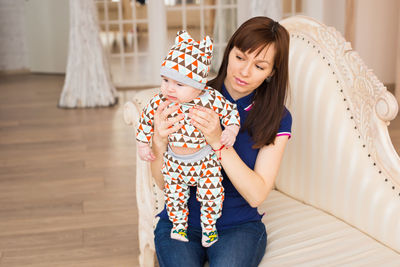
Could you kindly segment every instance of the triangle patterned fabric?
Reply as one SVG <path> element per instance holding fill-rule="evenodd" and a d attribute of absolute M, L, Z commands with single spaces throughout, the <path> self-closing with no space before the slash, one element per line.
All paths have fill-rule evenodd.
<path fill-rule="evenodd" d="M 204 89 L 207 82 L 207 77 L 210 69 L 213 47 L 212 40 L 208 35 L 201 40 L 196 42 L 186 31 L 179 31 L 176 36 L 175 43 L 161 65 L 160 74 L 198 89 Z"/>
<path fill-rule="evenodd" d="M 209 236 L 210 231 L 214 233 L 214 238 L 218 238 L 216 223 L 217 219 L 221 216 L 222 206 L 224 198 L 224 190 L 222 183 L 221 166 L 214 151 L 211 150 L 209 154 L 198 161 L 187 163 L 175 158 L 167 152 L 164 155 L 164 162 L 162 170 L 165 182 L 164 194 L 168 215 L 173 225 L 171 232 L 186 232 L 188 225 L 188 210 L 187 203 L 189 196 L 189 186 L 197 186 L 196 197 L 201 206 L 201 212 L 200 217 L 201 221 L 202 231 L 205 236 Z"/>
<path fill-rule="evenodd" d="M 196 199 L 201 202 L 201 214 L 200 216 L 203 235 L 206 239 L 205 243 L 213 244 L 218 238 L 218 233 L 216 227 L 216 221 L 221 215 L 224 192 L 222 184 L 221 166 L 214 151 L 210 149 L 210 153 L 199 161 L 187 163 L 175 158 L 166 152 L 164 155 L 164 163 L 162 171 L 165 181 L 165 186 L 164 191 L 166 206 L 169 217 L 173 224 L 170 237 L 175 238 L 177 232 L 179 237 L 187 240 L 186 232 L 188 225 L 188 212 L 187 202 L 189 195 L 189 186 L 197 186 Z M 212 109 L 217 113 L 220 118 L 220 122 L 225 126 L 234 125 L 240 125 L 240 118 L 235 104 L 231 103 L 217 91 L 210 88 L 206 87 L 204 92 L 198 97 L 187 103 L 171 103 L 170 106 L 178 104 L 179 108 L 176 112 L 171 114 L 170 119 L 180 114 L 184 114 L 183 127 L 174 133 L 168 136 L 169 146 L 205 149 L 207 145 L 203 133 L 192 125 L 189 116 L 189 110 L 195 106 L 200 106 Z M 161 93 L 157 93 L 150 101 L 143 110 L 138 123 L 136 137 L 139 142 L 150 143 L 153 135 L 154 114 L 160 104 L 167 100 Z"/>
<path fill-rule="evenodd" d="M 206 143 L 203 133 L 191 124 L 189 116 L 189 110 L 195 106 L 200 106 L 212 109 L 219 115 L 221 123 L 225 126 L 234 125 L 240 125 L 240 118 L 235 104 L 230 102 L 217 91 L 209 87 L 206 87 L 207 90 L 203 92 L 203 94 L 189 102 L 179 104 L 179 110 L 171 115 L 170 118 L 174 117 L 182 113 L 184 114 L 183 127 L 176 132 L 169 135 L 169 141 L 170 145 L 179 147 L 200 148 L 204 147 Z M 142 111 L 136 131 L 136 138 L 139 142 L 150 143 L 153 135 L 154 114 L 160 104 L 167 99 L 160 93 L 154 96 Z M 178 103 L 171 103 L 170 106 L 177 104 Z"/>

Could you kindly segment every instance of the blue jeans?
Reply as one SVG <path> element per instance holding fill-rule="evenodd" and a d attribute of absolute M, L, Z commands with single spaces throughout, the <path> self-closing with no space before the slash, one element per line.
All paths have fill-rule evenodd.
<path fill-rule="evenodd" d="M 209 263 L 210 267 L 247 267 L 258 266 L 265 253 L 267 240 L 267 235 L 265 227 L 262 222 L 251 222 L 238 225 L 228 229 L 218 230 L 219 240 L 209 248 L 202 247 L 201 240 L 202 232 L 200 228 L 188 227 L 188 234 L 189 242 L 184 242 L 176 240 L 170 238 L 170 232 L 173 224 L 167 219 L 160 219 L 154 232 L 156 252 L 160 267 L 190 266 L 191 267 L 202 267 L 207 260 Z"/>

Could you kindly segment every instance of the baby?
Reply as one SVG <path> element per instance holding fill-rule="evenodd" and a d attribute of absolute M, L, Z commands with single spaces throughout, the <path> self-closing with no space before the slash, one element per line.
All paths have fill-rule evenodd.
<path fill-rule="evenodd" d="M 224 128 L 221 138 L 222 146 L 232 146 L 239 130 L 240 119 L 236 106 L 224 98 L 218 91 L 206 86 L 212 55 L 212 40 L 207 36 L 201 41 L 195 42 L 186 31 L 179 31 L 176 36 L 175 42 L 161 66 L 161 92 L 155 95 L 144 109 L 139 120 L 136 137 L 138 150 L 140 158 L 144 160 L 151 160 L 155 158 L 150 146 L 153 130 L 154 113 L 159 104 L 167 100 L 173 101 L 170 105 L 179 105 L 179 109 L 170 116 L 174 117 L 183 114 L 185 118 L 180 122 L 184 125 L 174 133 L 169 135 L 168 140 L 169 145 L 163 159 L 164 163 L 161 171 L 164 177 L 165 183 L 164 194 L 168 215 L 173 225 L 171 232 L 171 238 L 187 242 L 188 212 L 187 202 L 189 195 L 189 186 L 197 186 L 196 197 L 201 206 L 202 245 L 207 248 L 218 240 L 218 235 L 216 227 L 216 221 L 221 215 L 222 205 L 224 197 L 224 191 L 222 184 L 221 166 L 215 151 L 206 142 L 204 135 L 190 123 L 189 110 L 195 106 L 201 106 L 212 109 L 219 115 Z"/>

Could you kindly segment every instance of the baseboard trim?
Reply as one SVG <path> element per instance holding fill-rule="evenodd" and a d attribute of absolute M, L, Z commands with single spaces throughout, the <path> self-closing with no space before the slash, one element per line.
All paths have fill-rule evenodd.
<path fill-rule="evenodd" d="M 19 69 L 15 70 L 0 70 L 0 76 L 13 75 L 30 74 L 31 74 L 30 70 L 28 69 Z"/>

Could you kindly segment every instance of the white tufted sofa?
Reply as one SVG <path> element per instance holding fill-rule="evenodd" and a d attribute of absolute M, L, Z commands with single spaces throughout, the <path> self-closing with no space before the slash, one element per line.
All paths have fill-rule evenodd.
<path fill-rule="evenodd" d="M 262 221 L 266 224 L 268 235 L 267 252 L 259 266 L 400 266 L 400 160 L 391 143 L 387 129 L 389 122 L 397 115 L 398 107 L 396 100 L 367 68 L 358 55 L 336 30 L 309 18 L 297 16 L 281 21 L 290 33 L 290 96 L 287 105 L 293 116 L 292 137 L 289 142 L 275 187 L 259 209 L 260 213 L 267 212 Z M 140 266 L 154 266 L 153 228 L 156 222 L 154 217 L 163 207 L 162 192 L 153 184 L 148 165 L 137 157 L 136 189 L 139 215 Z M 158 89 L 139 91 L 133 101 L 125 104 L 125 119 L 128 124 L 134 122 L 143 106 Z"/>

